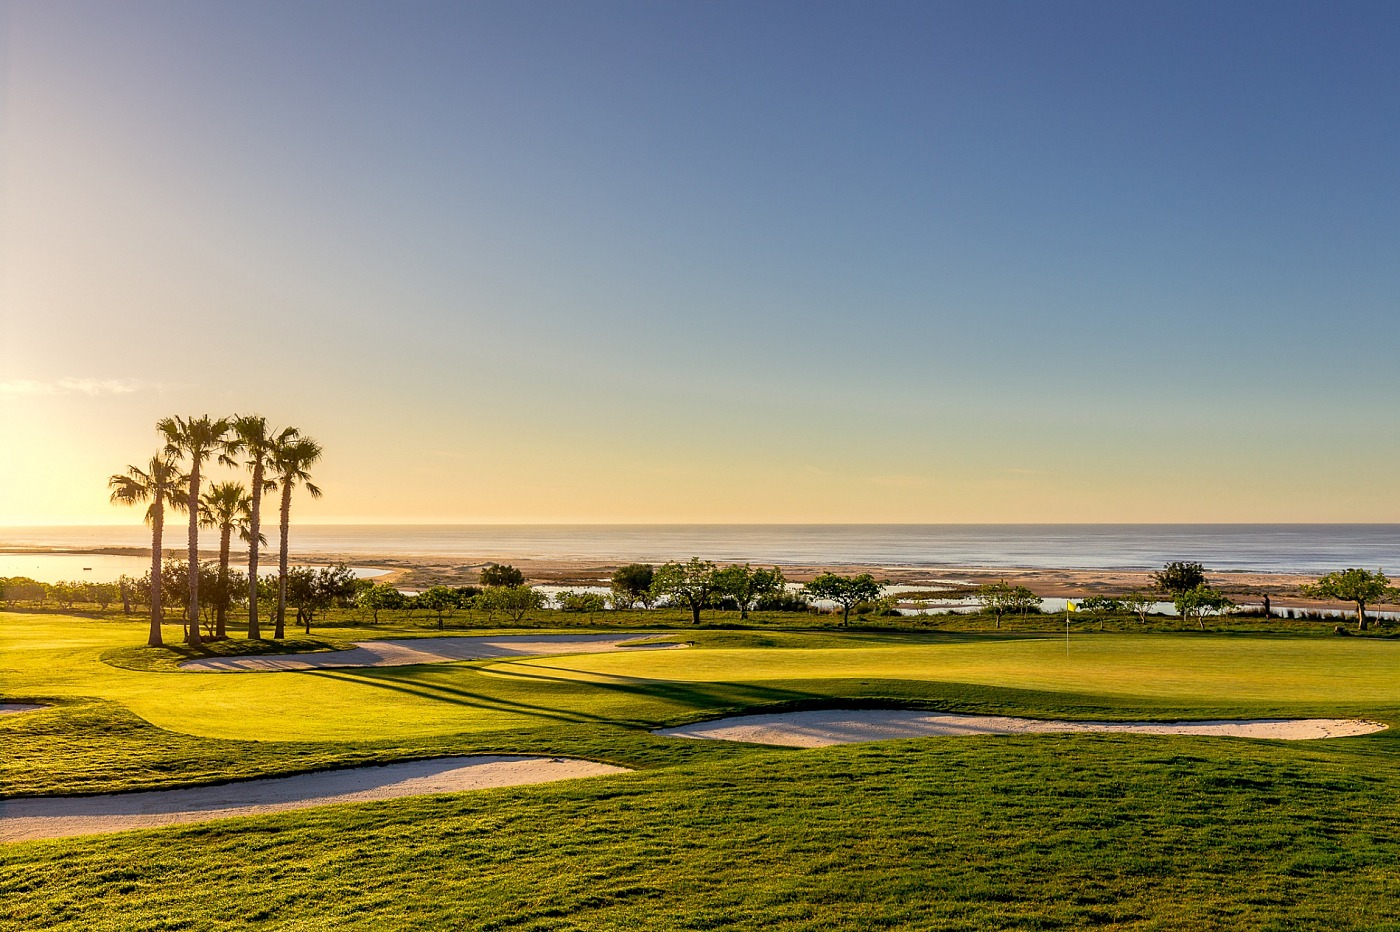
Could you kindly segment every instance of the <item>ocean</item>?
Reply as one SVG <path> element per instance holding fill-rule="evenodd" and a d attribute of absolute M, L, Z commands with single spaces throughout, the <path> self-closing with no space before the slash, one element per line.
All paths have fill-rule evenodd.
<path fill-rule="evenodd" d="M 699 556 L 710 560 L 784 564 L 856 564 L 1113 569 L 1150 569 L 1176 559 L 1201 562 L 1210 570 L 1321 573 L 1350 566 L 1400 570 L 1400 524 L 1240 524 L 924 525 L 299 525 L 292 528 L 292 555 L 303 558 L 334 556 L 358 561 L 370 557 L 442 556 L 470 562 L 489 560 L 661 561 Z M 0 528 L 0 552 L 37 548 L 84 549 L 149 546 L 149 531 L 140 525 L 125 526 Z M 186 532 L 183 526 L 167 528 L 166 547 L 183 548 Z"/>

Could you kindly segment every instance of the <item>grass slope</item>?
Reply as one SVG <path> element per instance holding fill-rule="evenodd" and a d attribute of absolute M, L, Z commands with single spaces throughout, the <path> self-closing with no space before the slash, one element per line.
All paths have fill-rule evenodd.
<path fill-rule="evenodd" d="M 1382 640 L 1102 634 L 1075 639 L 1066 661 L 1063 641 L 1017 636 L 776 631 L 695 631 L 690 650 L 316 673 L 200 674 L 171 671 L 178 653 L 131 649 L 139 624 L 0 612 L 0 679 L 8 699 L 51 699 L 55 708 L 0 718 L 0 793 L 31 795 L 179 785 L 442 754 L 509 751 L 579 756 L 641 768 L 638 773 L 551 785 L 340 807 L 152 831 L 13 845 L 0 849 L 0 929 L 631 929 L 975 929 L 1006 928 L 1399 929 L 1391 904 L 1400 898 L 1400 729 L 1360 738 L 1299 744 L 1185 737 L 1080 735 L 933 739 L 802 751 L 658 738 L 648 728 L 756 707 L 888 703 L 1043 716 L 1151 718 L 1277 714 L 1360 714 L 1400 724 L 1400 645 Z M 339 627 L 316 632 L 326 646 L 380 634 Z"/>
<path fill-rule="evenodd" d="M 531 788 L 340 807 L 197 827 L 11 846 L 0 869 L 0 914 L 8 928 L 107 929 L 776 929 L 1398 929 L 1393 907 L 1400 895 L 1400 814 L 1391 801 L 1400 787 L 1393 768 L 1338 744 L 1301 747 L 1214 739 L 1073 736 L 1060 738 L 937 739 L 786 753 L 756 749 L 725 761 L 698 761 L 649 772 Z"/>

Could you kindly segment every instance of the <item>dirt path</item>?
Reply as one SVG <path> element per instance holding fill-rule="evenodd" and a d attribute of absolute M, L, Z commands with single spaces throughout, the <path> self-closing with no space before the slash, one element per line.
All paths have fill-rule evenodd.
<path fill-rule="evenodd" d="M 0 843 L 104 833 L 263 814 L 328 805 L 532 784 L 628 772 L 625 768 L 582 760 L 510 756 L 479 756 L 443 758 L 237 782 L 210 787 L 78 797 L 0 800 Z"/>
<path fill-rule="evenodd" d="M 682 644 L 642 644 L 657 635 L 514 635 L 510 636 L 473 636 L 402 639 L 356 642 L 354 649 L 310 653 L 201 659 L 180 663 L 182 670 L 205 672 L 286 671 L 331 668 L 395 666 L 510 657 L 600 652 L 623 650 L 674 649 L 686 646 Z"/>
<path fill-rule="evenodd" d="M 1307 719 L 1221 720 L 1178 722 L 1096 722 L 1040 720 L 997 716 L 967 715 L 909 710 L 823 710 L 763 715 L 739 716 L 656 731 L 660 735 L 808 748 L 842 744 L 934 736 L 1093 733 L 1117 733 L 1219 736 L 1303 740 L 1361 735 L 1383 730 L 1388 726 L 1375 722 L 1340 719 Z"/>

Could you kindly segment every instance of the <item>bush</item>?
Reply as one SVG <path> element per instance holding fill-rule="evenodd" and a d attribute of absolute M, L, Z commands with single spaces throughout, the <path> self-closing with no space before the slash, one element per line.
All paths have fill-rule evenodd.
<path fill-rule="evenodd" d="M 762 612 L 808 612 L 812 607 L 809 601 L 800 593 L 788 591 L 782 591 L 760 597 L 756 603 L 756 610 Z"/>
<path fill-rule="evenodd" d="M 564 591 L 555 596 L 560 611 L 571 612 L 593 613 L 606 610 L 607 602 L 604 596 L 595 593 Z"/>
<path fill-rule="evenodd" d="M 514 588 L 523 586 L 525 579 L 522 571 L 509 564 L 489 564 L 480 571 L 480 581 L 483 587 L 503 587 Z"/>

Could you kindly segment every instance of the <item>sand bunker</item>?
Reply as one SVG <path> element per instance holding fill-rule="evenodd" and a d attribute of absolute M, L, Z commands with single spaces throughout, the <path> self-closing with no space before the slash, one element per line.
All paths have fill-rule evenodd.
<path fill-rule="evenodd" d="M 37 711 L 47 707 L 41 704 L 21 703 L 0 703 L 0 715 Z"/>
<path fill-rule="evenodd" d="M 1174 722 L 1113 722 L 1053 721 L 995 716 L 951 714 L 913 710 L 874 710 L 825 710 L 733 717 L 656 731 L 660 735 L 808 748 L 841 744 L 933 736 L 1002 735 L 1014 734 L 1119 733 L 1219 736 L 1301 740 L 1351 736 L 1383 731 L 1387 726 L 1376 722 L 1341 719 L 1296 719 L 1226 720 Z"/>
<path fill-rule="evenodd" d="M 568 654 L 624 650 L 673 649 L 686 646 L 678 643 L 654 644 L 639 643 L 656 635 L 519 635 L 443 637 L 356 642 L 354 649 L 311 653 L 200 659 L 179 664 L 182 670 L 209 672 L 280 671 L 354 667 L 379 667 L 554 654 Z"/>
<path fill-rule="evenodd" d="M 627 772 L 626 768 L 582 760 L 508 756 L 477 756 L 444 758 L 245 781 L 217 786 L 84 797 L 0 800 L 0 843 L 95 834 L 270 813 L 328 805 L 523 785 Z"/>

